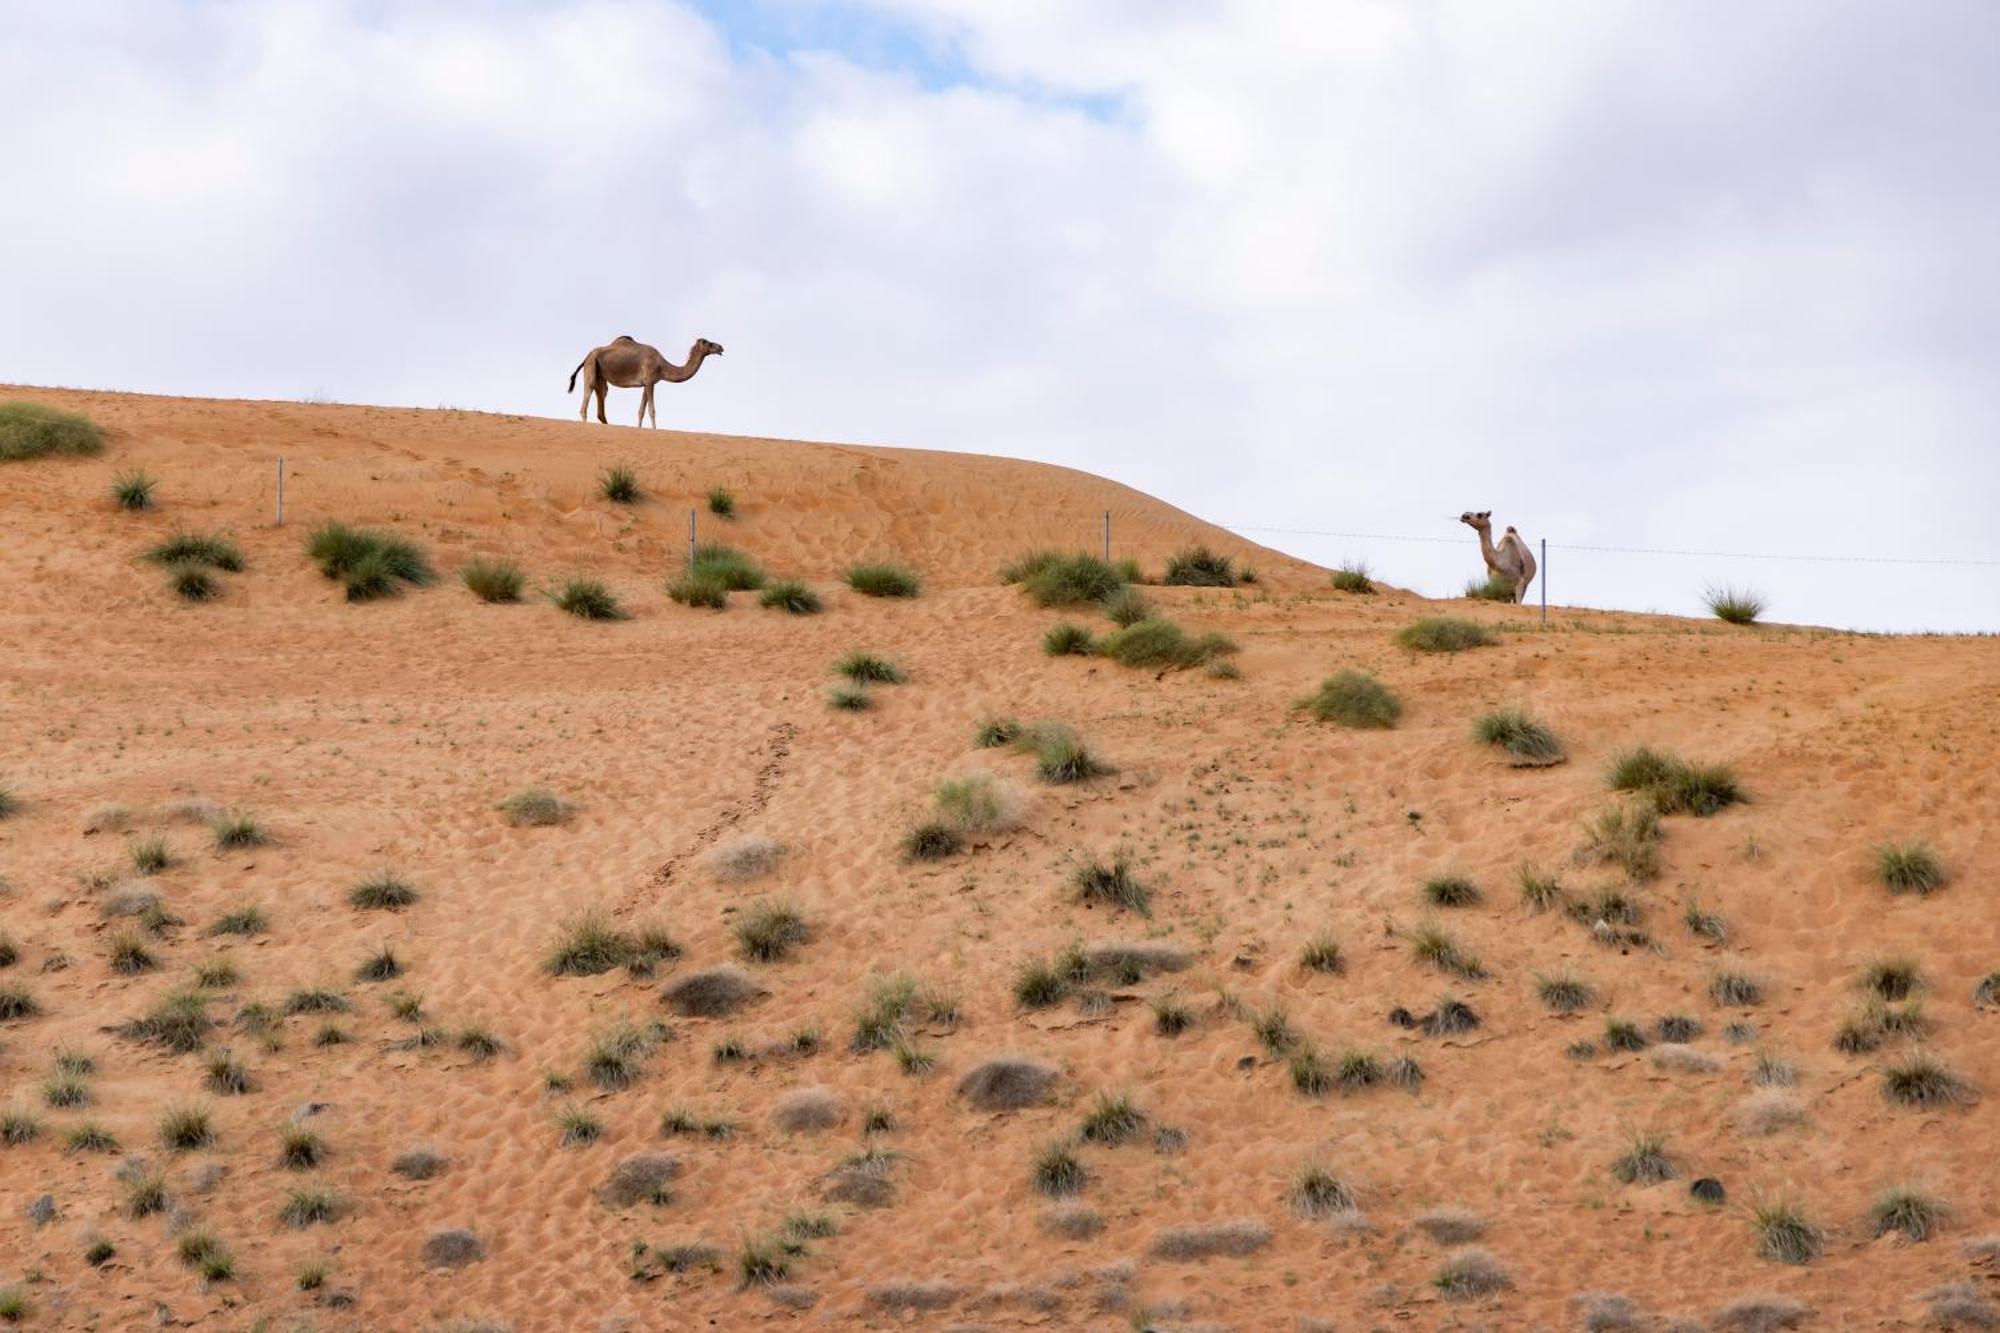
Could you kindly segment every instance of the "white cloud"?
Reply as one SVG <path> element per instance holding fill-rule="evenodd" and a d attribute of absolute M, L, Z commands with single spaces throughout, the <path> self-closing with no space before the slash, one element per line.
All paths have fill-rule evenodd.
<path fill-rule="evenodd" d="M 129 3 L 40 0 L 12 10 L 0 74 L 19 113 L 0 123 L 14 188 L 0 199 L 13 317 L 0 322 L 0 378 L 198 393 L 332 396 L 563 414 L 567 368 L 592 343 L 629 331 L 676 353 L 699 333 L 729 344 L 727 360 L 662 400 L 664 418 L 694 428 L 1026 454 L 1105 472 L 1225 521 L 1461 537 L 1445 516 L 1472 505 L 1566 543 L 1999 557 L 1982 511 L 1998 493 L 2000 272 L 1985 259 L 2000 186 L 2000 94 L 1988 76 L 2000 12 L 1978 4 L 1491 3 L 877 0 L 767 0 L 779 17 L 872 15 L 907 26 L 961 78 L 892 67 L 837 42 L 764 52 L 678 4 Z M 1688 610 L 1706 579 L 1756 582 L 1782 617 L 1871 626 L 1996 627 L 2000 570 L 1865 569 L 1555 553 L 1558 599 Z M 1443 592 L 1479 569 L 1468 536 L 1454 547 L 1279 538 L 1323 562 L 1365 552 L 1385 576 Z"/>

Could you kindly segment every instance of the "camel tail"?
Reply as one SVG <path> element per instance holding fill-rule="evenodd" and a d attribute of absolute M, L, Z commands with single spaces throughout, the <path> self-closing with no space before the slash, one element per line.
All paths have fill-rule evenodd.
<path fill-rule="evenodd" d="M 573 371 L 569 381 L 569 385 L 568 392 L 574 392 L 578 375 L 590 358 L 587 355 L 584 360 L 579 362 L 577 368 Z"/>

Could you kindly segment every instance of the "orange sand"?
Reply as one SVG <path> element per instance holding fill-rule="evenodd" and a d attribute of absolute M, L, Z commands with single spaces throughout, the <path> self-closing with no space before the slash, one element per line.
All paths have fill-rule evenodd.
<path fill-rule="evenodd" d="M 0 1025 L 0 1103 L 33 1111 L 41 1138 L 0 1149 L 0 1287 L 30 1281 L 30 1328 L 212 1327 L 422 1330 L 476 1320 L 521 1330 L 766 1326 L 1127 1328 L 1141 1309 L 1160 1327 L 1577 1327 L 1577 1292 L 1620 1291 L 1649 1312 L 1707 1318 L 1735 1296 L 1774 1292 L 1812 1305 L 1817 1328 L 1915 1326 L 1940 1282 L 2000 1283 L 1961 1243 L 2000 1230 L 1995 1099 L 1940 1113 L 1891 1108 L 1878 1073 L 1904 1046 L 1848 1057 L 1829 1045 L 1865 959 L 1903 952 L 1922 961 L 1934 1052 L 1987 1094 L 2000 1088 L 2000 1015 L 1970 1005 L 1975 981 L 2000 965 L 2000 648 L 1991 640 L 1891 639 L 1556 610 L 1546 631 L 1516 608 L 1331 593 L 1321 572 L 1090 475 L 989 457 L 664 433 L 477 414 L 0 389 L 94 415 L 111 433 L 102 458 L 0 464 L 0 779 L 22 804 L 0 827 L 0 918 L 42 1015 Z M 1240 682 L 1041 654 L 1053 621 L 992 571 L 1029 546 L 1093 548 L 1109 508 L 1118 554 L 1148 566 L 1200 539 L 1256 565 L 1253 588 L 1144 590 L 1169 615 L 1240 642 Z M 1709 819 L 1666 819 L 1663 874 L 1639 891 L 1657 950 L 1607 950 L 1580 924 L 1516 905 L 1515 868 L 1539 863 L 1580 893 L 1616 878 L 1570 862 L 1614 751 L 1643 741 L 1737 768 L 1752 802 Z M 701 514 L 702 531 L 825 593 L 826 614 L 795 619 L 737 593 L 725 614 L 674 606 L 660 589 L 685 547 L 687 510 L 718 484 L 740 499 L 735 523 Z M 1104 1090 L 1124 1091 L 1186 1147 L 1083 1147 L 1100 1235 L 1049 1236 L 1029 1166 Z M 1175 942 L 1194 965 L 1111 993 L 1104 1013 L 1014 1004 L 1016 968 L 1075 939 Z M 243 1097 L 205 1091 L 202 1056 L 165 1056 L 111 1032 L 220 954 L 243 975 L 211 1005 L 255 1087 Z M 759 896 L 796 900 L 813 934 L 788 963 L 743 965 L 768 993 L 733 1019 L 669 1015 L 661 984 L 735 958 L 733 916 Z M 301 552 L 322 517 L 392 526 L 424 543 L 446 578 L 395 600 L 348 606 Z M 905 863 L 898 846 L 941 778 L 983 767 L 1011 776 L 1031 795 L 1024 829 L 935 866 Z M 1219 993 L 1254 1011 L 1277 1003 L 1320 1049 L 1415 1055 L 1424 1088 L 1302 1098 Z M 178 858 L 150 881 L 172 915 L 151 974 L 115 975 L 101 902 L 131 880 L 123 833 L 83 831 L 100 804 L 121 803 Z M 540 968 L 562 917 L 591 906 L 670 930 L 686 952 L 654 977 L 550 978 Z M 901 971 L 960 997 L 962 1021 L 917 1039 L 938 1061 L 926 1078 L 848 1046 L 870 977 Z M 577 571 L 603 576 L 635 615 L 615 625 L 475 601 L 454 573 L 475 555 L 515 557 L 538 584 Z M 1041 786 L 1027 757 L 972 748 L 974 725 L 999 713 L 1071 723 L 1120 772 L 1082 787 Z M 233 534 L 250 562 L 217 604 L 183 606 L 138 553 L 178 525 Z M 1449 868 L 1475 878 L 1486 903 L 1439 914 L 1491 976 L 1447 985 L 1393 934 L 1420 921 L 1419 882 Z M 1667 1072 L 1644 1054 L 1568 1058 L 1606 1016 L 1696 1015 L 1718 1072 Z M 1445 1204 L 1475 1211 L 1513 1288 L 1453 1305 L 1432 1286 L 1444 1249 L 1412 1224 Z M 1407 704 L 1396 730 L 1359 733 L 1305 722 L 1291 703 L 1341 666 L 1377 673 Z M 1064 1073 L 1052 1105 L 999 1115 L 968 1110 L 954 1088 L 980 1060 L 1012 1052 L 1049 1060 Z M 873 1106 L 894 1112 L 895 1203 L 869 1210 L 819 1197 Z M 126 1217 L 116 1157 L 64 1154 L 63 1134 L 87 1118 L 166 1171 L 179 1216 Z M 1511 770 L 1468 735 L 1479 712 L 1518 704 L 1557 729 L 1573 757 L 1554 769 Z M 1078 905 L 1065 886 L 1072 859 L 1125 846 L 1155 898 L 1151 921 Z M 735 1252 L 802 1210 L 836 1217 L 777 1294 L 737 1285 Z M 1805 1125 L 1751 1138 L 1732 1123 L 1758 1049 L 1796 1062 Z M 634 1088 L 599 1092 L 578 1069 L 591 1038 L 622 1017 L 671 1026 Z M 1795 1269 L 1756 1256 L 1748 1204 L 1782 1192 L 1829 1230 L 1824 1257 Z M 275 1050 L 227 1020 L 313 983 L 346 992 L 348 1045 L 315 1047 L 319 1016 L 285 1018 Z M 1945 1233 L 1923 1244 L 1870 1237 L 1864 1213 L 1882 1186 L 1910 1179 L 1954 1205 Z M 1953 871 L 1939 895 L 1893 898 L 1870 877 L 1872 846 L 1923 835 Z M 451 1046 L 409 1050 L 385 997 L 417 992 L 433 1026 L 490 1026 L 510 1050 L 482 1065 Z M 825 705 L 832 660 L 855 647 L 895 658 L 912 676 L 852 715 Z M 1441 608 L 1498 628 L 1501 647 L 1434 659 L 1396 649 L 1394 630 Z M 1266 1223 L 1272 1240 L 1246 1257 L 1154 1258 L 1163 1230 L 1237 1219 Z M 671 1203 L 612 1209 L 595 1196 L 616 1161 L 641 1151 L 680 1159 Z M 204 829 L 156 813 L 189 796 L 254 813 L 274 834 L 263 849 L 217 855 Z M 1285 1191 L 1310 1157 L 1355 1188 L 1365 1230 L 1295 1216 Z M 1607 1168 L 1636 1128 L 1667 1131 L 1683 1178 L 1643 1189 L 1618 1185 Z M 789 849 L 770 879 L 721 884 L 702 860 L 710 844 L 761 832 Z M 928 581 L 916 602 L 871 601 L 837 582 L 850 563 L 899 557 Z M 724 1271 L 630 1278 L 632 1242 L 713 1244 Z M 1386 1022 L 1452 990 L 1483 1015 L 1479 1032 L 1429 1039 Z M 176 1221 L 212 1229 L 236 1255 L 235 1277 L 206 1286 L 175 1257 Z M 40 1088 L 57 1046 L 95 1056 L 90 1108 L 48 1109 Z M 220 1133 L 213 1150 L 175 1156 L 156 1143 L 159 1112 L 206 1103 Z M 834 1130 L 783 1133 L 770 1112 L 800 1087 L 828 1088 L 845 1108 Z M 580 803 L 567 826 L 510 828 L 495 804 L 532 785 Z M 331 1153 L 319 1172 L 280 1170 L 277 1136 L 304 1102 Z M 1603 993 L 1583 1017 L 1546 1014 L 1532 978 L 1567 966 Z M 386 866 L 424 895 L 402 913 L 354 911 L 346 890 Z M 344 1216 L 300 1231 L 277 1220 L 287 1191 L 312 1181 L 339 1191 Z M 487 1257 L 458 1270 L 426 1269 L 419 1249 L 441 1227 L 475 1230 Z M 1717 1011 L 1706 979 L 1725 960 L 1766 981 L 1764 1005 Z M 112 473 L 138 465 L 161 480 L 156 513 L 120 514 L 105 496 Z M 629 460 L 650 497 L 630 510 L 596 498 L 595 475 Z M 662 1137 L 672 1107 L 740 1122 L 731 1140 Z M 1184 1036 L 1156 1036 L 1147 999 L 1174 989 L 1202 1016 Z M 552 1116 L 573 1098 L 604 1124 L 594 1146 L 560 1148 Z M 1302 973 L 1299 946 L 1323 929 L 1345 946 L 1343 975 Z M 266 909 L 267 935 L 208 938 L 205 925 L 242 902 Z M 1726 948 L 1691 940 L 1679 916 L 1693 896 L 1727 919 Z M 389 1161 L 420 1143 L 451 1158 L 436 1180 L 401 1180 Z M 389 942 L 407 967 L 399 982 L 357 983 L 354 966 Z M 932 1284 L 940 1309 L 885 1309 L 884 1284 Z M 320 1258 L 345 1307 L 294 1289 L 297 1270 Z M 288 458 L 288 525 L 271 527 L 271 459 Z M 1721 1177 L 1731 1201 L 1713 1210 L 1687 1196 L 1689 1176 Z M 718 1066 L 710 1049 L 734 1033 L 759 1056 Z M 772 1052 L 805 1027 L 823 1035 L 817 1054 Z M 101 1270 L 82 1258 L 93 1236 L 118 1247 Z M 38 1228 L 25 1210 L 48 1192 L 58 1217 Z M 548 1071 L 578 1079 L 570 1098 L 544 1091 Z"/>

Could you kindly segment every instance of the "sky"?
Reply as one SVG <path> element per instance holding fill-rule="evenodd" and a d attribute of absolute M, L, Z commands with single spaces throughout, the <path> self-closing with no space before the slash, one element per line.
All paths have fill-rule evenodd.
<path fill-rule="evenodd" d="M 0 381 L 236 397 L 310 398 L 569 416 L 568 373 L 588 348 L 628 332 L 678 358 L 698 335 L 729 349 L 691 381 L 658 390 L 661 425 L 693 430 L 999 453 L 1105 474 L 1322 565 L 1363 559 L 1380 578 L 1437 595 L 1484 573 L 1460 511 L 1482 508 L 1549 548 L 1551 602 L 1695 614 L 1713 584 L 1759 591 L 1773 620 L 1872 629 L 2000 630 L 2000 78 L 2000 7 L 1987 0 L 1536 0 L 587 0 L 9 0 L 0 52 L 0 156 Z M 612 391 L 613 420 L 633 418 L 637 391 Z"/>

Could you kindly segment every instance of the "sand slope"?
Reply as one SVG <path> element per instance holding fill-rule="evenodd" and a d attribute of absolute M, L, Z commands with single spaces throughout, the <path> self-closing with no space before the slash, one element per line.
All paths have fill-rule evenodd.
<path fill-rule="evenodd" d="M 1319 572 L 1096 477 L 996 458 L 670 434 L 474 414 L 7 390 L 94 414 L 112 433 L 103 458 L 0 465 L 0 777 L 21 807 L 0 824 L 0 920 L 39 1015 L 0 1023 L 0 1103 L 30 1113 L 40 1137 L 0 1149 L 0 1289 L 33 1274 L 29 1327 L 118 1329 L 171 1318 L 209 1327 L 434 1328 L 464 1319 L 523 1329 L 833 1326 L 1178 1327 L 1576 1326 L 1578 1292 L 1622 1292 L 1644 1311 L 1709 1320 L 1733 1298 L 1766 1292 L 1813 1307 L 1818 1328 L 1918 1324 L 1930 1287 L 2000 1275 L 1961 1244 L 2000 1231 L 1994 1101 L 1924 1112 L 1889 1105 L 1879 1075 L 1911 1042 L 1850 1056 L 1831 1046 L 1867 960 L 1904 953 L 1922 965 L 1928 1049 L 1983 1094 L 2000 1087 L 2000 1016 L 1970 998 L 2000 958 L 1999 650 L 1991 640 L 1886 639 L 1626 616 L 1448 604 L 1500 631 L 1500 646 L 1438 658 L 1398 650 L 1393 632 L 1438 606 L 1404 594 L 1335 595 Z M 1108 508 L 1118 553 L 1148 566 L 1197 539 L 1254 563 L 1254 588 L 1145 590 L 1167 614 L 1241 643 L 1239 682 L 1042 655 L 1048 612 L 992 576 L 1028 546 L 1095 547 Z M 1666 819 L 1660 877 L 1635 888 L 1651 947 L 1609 948 L 1567 915 L 1517 905 L 1518 866 L 1556 871 L 1575 897 L 1620 883 L 1615 870 L 1572 862 L 1613 753 L 1643 741 L 1735 767 L 1752 800 L 1709 819 Z M 575 571 L 603 576 L 635 614 L 615 625 L 477 601 L 451 578 L 389 602 L 348 606 L 301 553 L 309 524 L 330 515 L 418 537 L 448 576 L 476 554 L 517 558 L 538 584 Z M 740 518 L 700 528 L 824 592 L 825 614 L 791 618 L 738 593 L 724 614 L 676 607 L 659 590 L 686 545 L 687 510 L 718 484 L 737 494 Z M 910 864 L 898 846 L 943 777 L 995 771 L 1027 794 L 1025 825 L 939 864 Z M 215 1039 L 251 1071 L 247 1095 L 209 1091 L 203 1055 L 169 1056 L 112 1031 L 221 957 L 241 978 L 211 990 Z M 1030 1171 L 1041 1146 L 1073 1135 L 1098 1093 L 1128 1093 L 1148 1119 L 1134 1143 L 1080 1147 L 1095 1235 L 1055 1235 Z M 1320 1051 L 1415 1057 L 1424 1085 L 1302 1097 L 1245 1019 L 1275 1006 Z M 682 953 L 651 976 L 549 977 L 541 966 L 564 918 L 586 908 L 671 933 Z M 1185 951 L 1182 971 L 1091 980 L 1061 1004 L 1025 1012 L 1011 994 L 1021 964 L 1072 944 L 1140 940 Z M 912 1030 L 934 1069 L 911 1077 L 890 1052 L 850 1049 L 871 978 L 902 972 L 958 998 L 959 1019 Z M 1030 757 L 973 747 L 974 727 L 994 714 L 1069 723 L 1119 771 L 1075 787 L 1039 784 Z M 136 554 L 178 525 L 232 533 L 250 563 L 213 605 L 183 606 Z M 1471 1210 L 1512 1287 L 1454 1304 L 1433 1284 L 1446 1251 L 1416 1220 L 1446 1205 Z M 1290 705 L 1345 666 L 1375 672 L 1406 704 L 1396 730 L 1360 733 L 1306 722 Z M 1048 1105 L 989 1114 L 954 1094 L 966 1072 L 995 1055 L 1031 1056 L 1061 1072 Z M 1664 1068 L 1651 1053 L 1566 1055 L 1613 1016 L 1653 1022 L 1693 1015 L 1698 1069 Z M 1474 717 L 1520 705 L 1565 738 L 1568 764 L 1513 770 L 1469 738 Z M 1823 1257 L 1797 1268 L 1758 1257 L 1748 1206 L 1783 1193 L 1828 1230 Z M 1953 1205 L 1945 1231 L 1924 1243 L 1872 1236 L 1865 1213 L 1883 1187 L 1913 1180 Z M 737 1252 L 803 1213 L 833 1218 L 775 1290 L 738 1284 Z M 1153 896 L 1150 920 L 1073 899 L 1068 870 L 1125 848 Z M 599 1089 L 582 1072 L 590 1042 L 622 1020 L 666 1026 L 631 1088 Z M 758 898 L 796 903 L 811 934 L 787 962 L 743 961 L 732 930 Z M 1926 837 L 1952 871 L 1937 895 L 1892 897 L 1871 877 L 1872 846 Z M 731 1017 L 677 1015 L 661 988 L 722 963 L 742 967 L 762 993 Z M 1799 1124 L 1751 1134 L 1739 1123 L 1759 1051 L 1796 1065 Z M 832 660 L 859 647 L 909 669 L 860 714 L 826 707 Z M 115 899 L 138 888 L 176 920 L 146 936 L 155 971 L 114 972 Z M 1350 1184 L 1366 1226 L 1298 1216 L 1286 1191 L 1309 1159 Z M 221 854 L 173 805 L 196 798 L 256 815 L 271 845 Z M 671 1202 L 608 1206 L 598 1193 L 621 1159 L 672 1154 Z M 896 556 L 926 576 L 922 599 L 874 602 L 837 584 L 851 562 Z M 1433 916 L 1483 961 L 1485 980 L 1447 979 L 1411 957 L 1407 934 Z M 871 1145 L 891 1153 L 886 1207 L 827 1200 L 842 1163 Z M 1636 1130 L 1666 1132 L 1679 1179 L 1627 1187 L 1609 1169 Z M 711 873 L 713 848 L 758 833 L 786 847 L 775 873 L 744 884 Z M 342 992 L 352 1011 L 246 1029 L 240 1012 L 315 986 Z M 1398 1005 L 1422 1015 L 1448 990 L 1479 1012 L 1478 1031 L 1430 1038 L 1387 1021 Z M 50 1108 L 42 1088 L 57 1047 L 90 1053 L 89 1107 Z M 561 827 L 511 828 L 496 803 L 534 785 L 578 803 Z M 167 1171 L 169 1212 L 133 1219 L 117 1173 L 134 1157 Z M 234 1276 L 207 1284 L 175 1255 L 186 1228 L 212 1230 L 235 1255 Z M 215 1145 L 175 1154 L 157 1141 L 163 1107 L 207 1106 Z M 633 1243 L 712 1245 L 722 1271 L 633 1269 Z M 119 514 L 104 496 L 112 473 L 137 465 L 161 479 L 157 513 Z M 388 868 L 422 895 L 401 912 L 356 911 L 348 890 Z M 1583 1015 L 1548 1014 L 1534 978 L 1569 968 L 1599 993 Z M 304 1107 L 328 1154 L 315 1171 L 281 1168 L 279 1138 Z M 455 1270 L 426 1266 L 424 1242 L 443 1227 L 476 1232 L 485 1257 Z M 1240 1220 L 1230 1253 L 1183 1259 L 1165 1232 Z M 1481 906 L 1426 910 L 1420 883 L 1453 870 L 1484 888 Z M 301 1230 L 279 1220 L 290 1190 L 334 1190 L 341 1216 Z M 597 471 L 629 460 L 651 497 L 630 510 L 595 498 Z M 801 1088 L 832 1096 L 837 1125 L 788 1131 L 777 1112 Z M 1707 984 L 1725 966 L 1763 981 L 1761 1005 L 1720 1010 Z M 65 1134 L 88 1119 L 116 1134 L 123 1154 L 66 1153 Z M 1340 974 L 1306 973 L 1297 954 L 1320 931 L 1343 944 Z M 574 1103 L 602 1125 L 595 1144 L 561 1147 L 555 1116 Z M 1149 1001 L 1176 993 L 1197 1018 L 1183 1035 L 1158 1036 Z M 127 839 L 160 835 L 175 859 L 139 884 Z M 1726 944 L 1690 938 L 1680 919 L 1692 897 L 1727 921 Z M 267 914 L 263 935 L 208 936 L 218 915 L 247 903 Z M 432 1180 L 402 1179 L 391 1160 L 423 1144 L 449 1159 Z M 730 1138 L 663 1135 L 663 1114 L 734 1123 Z M 272 459 L 289 464 L 287 527 L 269 527 Z M 387 943 L 406 974 L 364 983 L 354 969 Z M 487 1027 L 508 1049 L 481 1062 L 452 1039 Z M 129 831 L 85 829 L 105 803 L 127 807 Z M 1688 1197 L 1692 1176 L 1725 1182 L 1720 1209 Z M 330 1265 L 320 1293 L 294 1287 L 313 1261 Z M 416 1022 L 390 1012 L 394 993 L 422 996 Z M 93 1237 L 117 1247 L 101 1269 L 84 1262 Z"/>

